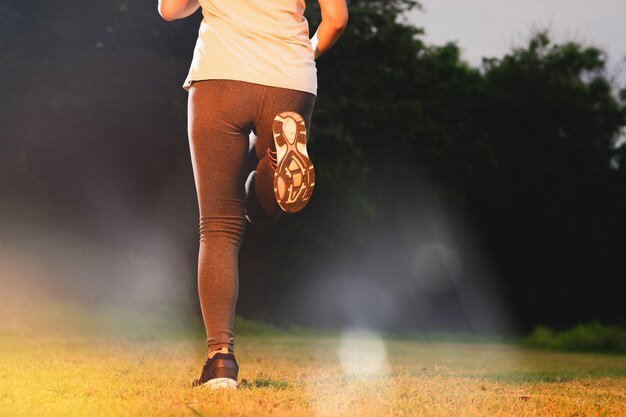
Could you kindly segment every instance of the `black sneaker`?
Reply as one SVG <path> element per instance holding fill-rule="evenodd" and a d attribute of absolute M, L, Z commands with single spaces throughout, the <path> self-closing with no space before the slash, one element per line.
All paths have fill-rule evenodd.
<path fill-rule="evenodd" d="M 313 165 L 308 156 L 306 147 L 307 133 L 305 124 L 301 115 L 295 112 L 282 112 L 275 117 L 273 123 L 273 133 L 276 152 L 276 166 L 274 174 L 274 191 L 278 204 L 284 212 L 294 213 L 303 209 L 307 204 L 313 192 L 315 181 L 315 173 Z M 282 193 L 278 190 L 282 188 Z"/>
<path fill-rule="evenodd" d="M 203 386 L 211 388 L 226 388 L 237 389 L 238 365 L 234 355 L 227 347 L 223 348 L 206 361 L 201 372 L 201 376 L 192 382 L 192 387 Z"/>

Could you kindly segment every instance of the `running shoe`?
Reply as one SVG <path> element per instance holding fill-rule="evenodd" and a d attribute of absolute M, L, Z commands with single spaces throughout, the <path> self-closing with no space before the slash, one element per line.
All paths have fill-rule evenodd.
<path fill-rule="evenodd" d="M 284 212 L 294 213 L 303 209 L 307 204 L 313 192 L 315 181 L 315 173 L 313 165 L 308 156 L 306 147 L 307 133 L 305 123 L 301 115 L 295 112 L 282 112 L 275 117 L 273 123 L 273 133 L 276 152 L 276 165 L 273 183 L 274 191 L 278 204 Z"/>
<path fill-rule="evenodd" d="M 223 348 L 206 361 L 201 372 L 201 376 L 192 382 L 192 387 L 203 386 L 211 388 L 224 388 L 237 389 L 238 385 L 237 379 L 238 375 L 238 365 L 233 353 L 226 347 Z"/>

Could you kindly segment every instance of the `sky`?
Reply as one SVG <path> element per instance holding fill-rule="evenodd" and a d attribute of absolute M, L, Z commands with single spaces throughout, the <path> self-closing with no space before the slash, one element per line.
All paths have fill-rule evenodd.
<path fill-rule="evenodd" d="M 457 44 L 461 47 L 464 59 L 477 66 L 485 56 L 501 56 L 511 50 L 511 46 L 520 46 L 526 44 L 532 30 L 538 27 L 549 27 L 556 41 L 574 40 L 584 44 L 600 47 L 608 53 L 609 59 L 607 67 L 611 76 L 622 72 L 618 79 L 621 85 L 626 85 L 626 0 L 510 0 L 420 0 L 425 10 L 410 14 L 410 22 L 426 30 L 425 39 L 428 43 L 441 44 L 451 40 L 458 40 Z"/>

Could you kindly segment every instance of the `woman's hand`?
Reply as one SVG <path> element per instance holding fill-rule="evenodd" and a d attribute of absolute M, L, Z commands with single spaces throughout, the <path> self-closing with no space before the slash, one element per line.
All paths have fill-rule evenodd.
<path fill-rule="evenodd" d="M 345 0 L 318 0 L 321 10 L 322 20 L 316 31 L 311 41 L 316 60 L 322 53 L 327 51 L 340 37 L 346 27 L 348 20 L 348 12 Z"/>
<path fill-rule="evenodd" d="M 159 14 L 167 21 L 171 21 L 187 17 L 193 14 L 200 6 L 199 1 L 197 0 L 159 0 L 158 7 Z"/>

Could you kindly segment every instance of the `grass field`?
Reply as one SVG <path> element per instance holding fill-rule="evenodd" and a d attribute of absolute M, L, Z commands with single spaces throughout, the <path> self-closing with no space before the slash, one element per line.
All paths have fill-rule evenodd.
<path fill-rule="evenodd" d="M 0 331 L 0 416 L 352 416 L 626 416 L 626 356 L 533 351 L 510 344 L 421 341 L 356 333 L 346 335 L 302 332 L 284 333 L 241 331 L 236 340 L 236 352 L 240 367 L 240 388 L 236 391 L 190 388 L 191 379 L 197 376 L 206 353 L 201 339 L 189 336 L 139 340 L 111 337 L 96 338 L 79 334 L 24 334 Z"/>

